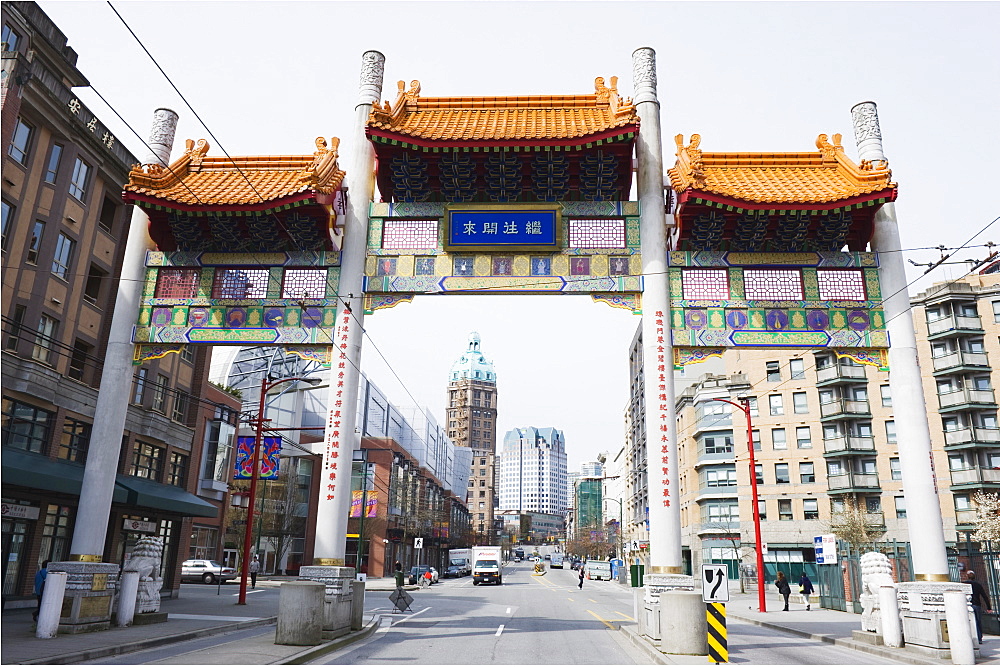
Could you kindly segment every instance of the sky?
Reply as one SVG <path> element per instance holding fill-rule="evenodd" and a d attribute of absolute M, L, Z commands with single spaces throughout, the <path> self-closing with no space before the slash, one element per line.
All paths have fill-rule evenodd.
<path fill-rule="evenodd" d="M 395 100 L 397 80 L 419 80 L 426 96 L 485 96 L 593 93 L 594 77 L 618 76 L 621 95 L 632 96 L 631 53 L 641 46 L 656 50 L 665 166 L 673 166 L 674 135 L 700 133 L 703 151 L 814 151 L 817 134 L 843 134 L 846 153 L 856 160 L 849 109 L 859 101 L 877 102 L 885 152 L 899 188 L 897 215 L 907 260 L 925 264 L 941 257 L 935 246 L 978 246 L 1000 238 L 996 204 L 1000 110 L 1000 45 L 994 31 L 1000 20 L 1000 4 L 993 2 L 355 2 L 113 2 L 114 6 L 190 104 L 190 109 L 106 2 L 40 1 L 40 6 L 66 35 L 91 86 L 145 139 L 156 107 L 169 107 L 180 113 L 174 160 L 188 138 L 209 140 L 211 155 L 311 154 L 316 136 L 340 137 L 341 168 L 348 168 L 362 53 L 375 48 L 386 56 L 383 100 Z M 498 378 L 498 438 L 516 426 L 557 427 L 565 432 L 570 469 L 622 444 L 628 388 L 628 349 L 640 317 L 577 296 L 428 296 L 367 317 L 362 369 L 401 407 L 418 400 L 443 422 L 448 371 L 464 350 L 470 331 L 480 332 L 484 354 L 495 364 Z M 138 158 L 148 153 L 140 141 L 91 90 L 78 89 L 79 97 Z M 909 265 L 912 295 L 934 282 L 963 276 L 967 265 L 943 265 L 922 278 L 923 269 Z M 987 248 L 971 247 L 954 253 L 954 260 L 986 257 Z"/>

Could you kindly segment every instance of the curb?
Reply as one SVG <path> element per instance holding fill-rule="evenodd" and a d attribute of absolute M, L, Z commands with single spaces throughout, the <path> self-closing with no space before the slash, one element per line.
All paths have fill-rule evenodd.
<path fill-rule="evenodd" d="M 202 638 L 276 623 L 277 616 L 273 616 L 249 621 L 244 621 L 195 630 L 143 640 L 116 645 L 90 649 L 19 662 L 28 665 L 70 664 L 140 651 L 189 640 Z"/>
<path fill-rule="evenodd" d="M 902 664 L 927 665 L 938 665 L 951 663 L 925 658 L 906 649 L 894 649 L 821 634 L 815 634 L 760 620 L 741 616 L 737 614 L 729 613 L 728 616 L 748 623 L 802 637 L 811 639 L 892 660 Z"/>
<path fill-rule="evenodd" d="M 335 651 L 371 636 L 379 626 L 381 621 L 381 615 L 377 615 L 366 627 L 359 631 L 353 632 L 323 644 L 303 650 L 289 657 L 270 664 L 304 664 L 314 659 Z"/>
<path fill-rule="evenodd" d="M 640 636 L 633 630 L 629 627 L 622 625 L 618 625 L 618 631 L 623 634 L 632 645 L 644 654 L 655 664 L 659 664 L 663 665 L 672 663 L 667 662 L 662 653 L 657 650 L 647 641 Z"/>

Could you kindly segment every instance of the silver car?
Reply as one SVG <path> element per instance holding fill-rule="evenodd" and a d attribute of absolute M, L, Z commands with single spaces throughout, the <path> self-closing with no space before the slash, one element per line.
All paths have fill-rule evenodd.
<path fill-rule="evenodd" d="M 216 561 L 204 559 L 193 559 L 182 562 L 181 581 L 201 581 L 207 584 L 212 584 L 220 580 L 224 582 L 238 577 L 238 573 L 236 569 L 230 567 L 224 566 Z"/>

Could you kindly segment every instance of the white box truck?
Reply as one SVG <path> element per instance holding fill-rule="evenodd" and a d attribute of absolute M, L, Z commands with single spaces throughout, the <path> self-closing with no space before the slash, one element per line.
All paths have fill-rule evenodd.
<path fill-rule="evenodd" d="M 451 549 L 449 552 L 449 566 L 459 566 L 463 569 L 463 574 L 469 574 L 471 570 L 472 549 Z"/>
<path fill-rule="evenodd" d="M 502 584 L 502 548 L 498 546 L 478 546 L 472 548 L 472 566 L 473 584 L 490 583 Z"/>

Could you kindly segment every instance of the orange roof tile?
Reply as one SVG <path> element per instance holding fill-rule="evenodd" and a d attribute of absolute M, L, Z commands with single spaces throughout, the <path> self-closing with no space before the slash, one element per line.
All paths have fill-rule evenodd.
<path fill-rule="evenodd" d="M 420 83 L 414 80 L 407 91 L 403 81 L 398 82 L 399 93 L 394 103 L 385 102 L 384 107 L 375 106 L 368 119 L 367 127 L 377 135 L 379 131 L 432 141 L 455 141 L 577 139 L 621 127 L 638 124 L 639 120 L 631 100 L 620 98 L 617 89 L 617 77 L 611 77 L 611 88 L 606 87 L 602 76 L 595 79 L 595 94 L 570 96 L 474 97 L 419 97 Z"/>
<path fill-rule="evenodd" d="M 815 142 L 819 152 L 783 153 L 704 153 L 699 149 L 700 136 L 694 133 L 688 146 L 683 146 L 683 134 L 675 137 L 678 158 L 674 167 L 668 170 L 672 188 L 679 193 L 690 189 L 755 203 L 825 203 L 871 194 L 895 187 L 887 163 L 864 161 L 859 166 L 845 155 L 840 134 L 834 134 L 832 145 L 825 134 L 820 134 Z"/>
<path fill-rule="evenodd" d="M 339 169 L 337 162 L 339 139 L 334 137 L 328 149 L 326 139 L 318 137 L 313 155 L 285 156 L 208 157 L 209 144 L 204 140 L 187 140 L 185 153 L 166 169 L 158 165 L 133 166 L 125 192 L 189 206 L 249 206 L 262 204 L 300 194 L 309 193 L 330 194 L 339 188 L 345 172 Z"/>

